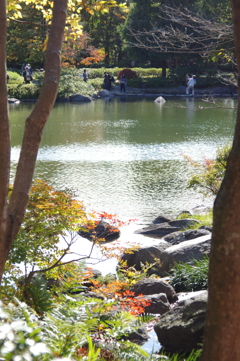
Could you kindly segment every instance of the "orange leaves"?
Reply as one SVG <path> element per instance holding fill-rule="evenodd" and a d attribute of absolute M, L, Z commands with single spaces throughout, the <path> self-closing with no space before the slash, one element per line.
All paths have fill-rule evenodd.
<path fill-rule="evenodd" d="M 125 281 L 117 280 L 110 283 L 101 285 L 97 280 L 92 280 L 93 285 L 92 289 L 97 293 L 101 294 L 108 298 L 112 298 L 115 302 L 114 306 L 111 306 L 115 309 L 119 309 L 122 310 L 127 311 L 133 315 L 137 316 L 143 313 L 146 306 L 150 305 L 149 301 L 146 300 L 142 294 L 135 298 L 135 293 L 129 290 L 129 282 Z"/>
<path fill-rule="evenodd" d="M 117 294 L 114 296 L 118 296 L 121 308 L 123 310 L 127 311 L 133 315 L 137 316 L 143 313 L 144 313 L 145 307 L 150 305 L 150 302 L 145 299 L 143 295 L 139 295 L 138 297 L 135 297 L 135 293 L 128 290 L 121 294 Z"/>
<path fill-rule="evenodd" d="M 79 63 L 80 64 L 87 66 L 89 66 L 94 63 L 98 63 L 104 60 L 104 59 L 106 55 L 103 49 L 97 49 L 92 46 L 89 46 L 88 50 L 89 52 L 89 56 L 81 60 Z"/>

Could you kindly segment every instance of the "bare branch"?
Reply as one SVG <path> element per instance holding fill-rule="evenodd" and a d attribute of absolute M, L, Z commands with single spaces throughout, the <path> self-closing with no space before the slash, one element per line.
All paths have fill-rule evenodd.
<path fill-rule="evenodd" d="M 203 57 L 208 56 L 217 50 L 226 49 L 226 48 L 232 51 L 234 49 L 233 40 L 233 29 L 231 23 L 222 23 L 217 18 L 211 21 L 204 18 L 199 15 L 192 12 L 185 8 L 182 10 L 164 5 L 162 5 L 160 9 L 162 15 L 159 15 L 159 18 L 167 23 L 164 27 L 159 27 L 155 24 L 152 24 L 152 29 L 148 30 L 144 29 L 140 31 L 131 28 L 127 28 L 135 41 L 128 43 L 133 46 L 151 51 L 167 53 L 186 53 L 199 54 Z"/>

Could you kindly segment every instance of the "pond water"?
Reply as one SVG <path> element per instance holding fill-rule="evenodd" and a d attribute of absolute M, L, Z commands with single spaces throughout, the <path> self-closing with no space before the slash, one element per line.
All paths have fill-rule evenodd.
<path fill-rule="evenodd" d="M 149 244 L 151 240 L 133 234 L 134 229 L 139 228 L 150 222 L 160 214 L 174 214 L 201 204 L 212 204 L 212 199 L 203 199 L 203 196 L 187 188 L 187 182 L 192 170 L 183 155 L 190 156 L 193 160 L 200 161 L 205 157 L 210 158 L 215 156 L 217 147 L 224 144 L 232 138 L 235 124 L 236 110 L 236 101 L 232 99 L 218 99 L 215 105 L 206 103 L 199 99 L 188 98 L 167 100 L 164 106 L 154 102 L 154 99 L 117 98 L 110 100 L 99 99 L 91 103 L 78 104 L 68 103 L 57 103 L 45 128 L 36 168 L 35 177 L 47 181 L 58 189 L 71 188 L 76 190 L 79 198 L 90 209 L 116 214 L 121 220 L 138 219 L 135 223 L 122 231 L 122 239 L 133 240 L 137 239 Z M 12 143 L 12 177 L 15 170 L 20 150 L 20 146 L 25 120 L 33 106 L 32 104 L 21 104 L 10 108 Z"/>
<path fill-rule="evenodd" d="M 236 111 L 234 107 L 237 103 L 232 99 L 218 99 L 216 105 L 206 103 L 198 99 L 190 99 L 168 100 L 164 106 L 153 102 L 154 99 L 142 100 L 121 98 L 111 100 L 99 100 L 85 104 L 74 104 L 70 103 L 56 104 L 45 128 L 34 178 L 45 180 L 58 189 L 71 188 L 76 190 L 79 198 L 90 209 L 116 214 L 121 220 L 138 219 L 135 223 L 121 229 L 121 241 L 123 245 L 129 241 L 144 245 L 157 244 L 158 240 L 134 234 L 134 230 L 150 222 L 160 214 L 176 214 L 183 210 L 190 209 L 203 203 L 212 205 L 212 199 L 205 199 L 199 194 L 186 188 L 192 169 L 184 158 L 184 154 L 196 161 L 202 161 L 203 157 L 214 158 L 217 147 L 223 145 L 232 138 L 235 124 Z M 19 154 L 25 120 L 32 108 L 33 104 L 22 104 L 10 107 L 12 146 L 12 178 L 13 178 Z M 92 259 L 87 263 L 105 274 L 115 271 L 117 260 L 112 258 L 100 263 Z M 79 237 L 73 250 L 84 255 L 90 253 L 91 243 Z M 150 353 L 158 351 L 160 347 L 155 333 L 152 329 L 149 341 L 142 347 Z M 98 259 L 102 257 L 101 251 L 95 247 L 93 258 Z"/>

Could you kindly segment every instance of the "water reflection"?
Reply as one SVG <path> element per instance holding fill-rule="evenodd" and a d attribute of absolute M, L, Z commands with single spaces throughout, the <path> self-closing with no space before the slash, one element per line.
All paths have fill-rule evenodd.
<path fill-rule="evenodd" d="M 191 172 L 191 168 L 185 161 L 183 155 L 191 156 L 195 160 L 200 160 L 205 156 L 212 158 L 216 153 L 216 147 L 223 144 L 232 137 L 235 121 L 236 111 L 230 107 L 236 102 L 231 99 L 224 99 L 217 101 L 229 109 L 219 108 L 198 110 L 206 104 L 198 99 L 191 98 L 167 101 L 165 105 L 160 107 L 152 99 L 136 100 L 123 97 L 119 99 L 100 100 L 84 104 L 56 104 L 44 132 L 42 143 L 39 153 L 35 177 L 46 180 L 58 188 L 70 187 L 78 190 L 79 198 L 95 210 L 116 213 L 123 219 L 136 218 L 141 222 L 149 222 L 159 214 L 167 212 L 176 213 L 183 209 L 189 209 L 203 202 L 202 196 L 186 189 L 187 181 Z M 31 103 L 26 105 L 22 105 L 10 109 L 12 125 L 12 174 L 13 174 L 19 154 L 24 122 L 32 107 Z"/>

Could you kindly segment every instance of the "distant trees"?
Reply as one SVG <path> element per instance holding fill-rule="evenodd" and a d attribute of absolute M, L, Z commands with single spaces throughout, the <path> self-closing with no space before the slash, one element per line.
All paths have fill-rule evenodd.
<path fill-rule="evenodd" d="M 49 27 L 46 22 L 41 11 L 34 6 L 28 5 L 22 3 L 22 7 L 21 18 L 13 18 L 8 22 L 8 26 L 7 49 L 7 62 L 13 66 L 19 67 L 24 63 L 31 63 L 31 65 L 37 65 L 42 67 L 44 59 L 44 52 L 46 44 L 46 37 L 49 30 Z"/>
<path fill-rule="evenodd" d="M 63 50 L 65 65 L 80 66 L 90 65 L 95 62 L 104 61 L 108 65 L 117 65 L 122 55 L 123 40 L 121 35 L 119 26 L 124 23 L 127 10 L 127 5 L 121 0 L 110 0 L 106 1 L 94 0 L 78 0 L 72 3 L 68 10 L 68 22 L 65 31 L 65 39 Z M 51 17 L 51 10 L 50 1 L 43 4 L 39 0 L 27 2 L 24 1 L 19 4 L 14 0 L 15 6 L 9 9 L 8 16 L 7 62 L 9 66 L 18 67 L 26 61 L 36 66 L 43 67 L 44 55 Z"/>
<path fill-rule="evenodd" d="M 97 1 L 88 0 L 83 8 L 81 12 L 81 18 L 83 25 L 85 31 L 89 34 L 92 41 L 93 46 L 103 48 L 105 55 L 104 60 L 105 66 L 117 66 L 122 59 L 123 55 L 123 39 L 121 33 L 121 28 L 124 22 L 127 15 L 128 9 L 127 5 L 121 0 L 116 0 L 115 4 L 109 6 L 108 11 L 88 13 L 86 10 L 91 2 L 92 5 Z"/>
<path fill-rule="evenodd" d="M 151 58 L 155 52 L 155 59 L 161 59 L 172 62 L 174 60 L 175 65 L 186 64 L 190 61 L 195 61 L 200 58 L 211 59 L 215 61 L 222 59 L 228 61 L 234 58 L 232 29 L 230 5 L 228 1 L 224 0 L 221 6 L 215 0 L 190 2 L 186 0 L 180 4 L 176 1 L 172 1 L 167 5 L 150 1 L 144 2 L 137 0 L 133 4 L 126 23 L 125 33 L 129 46 L 134 48 L 136 53 L 143 54 Z M 136 22 L 143 11 L 146 11 L 146 22 Z M 141 12 L 141 6 L 146 7 L 144 8 Z"/>

